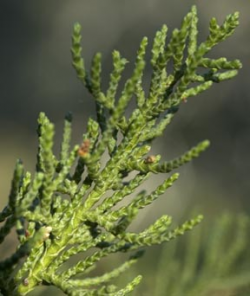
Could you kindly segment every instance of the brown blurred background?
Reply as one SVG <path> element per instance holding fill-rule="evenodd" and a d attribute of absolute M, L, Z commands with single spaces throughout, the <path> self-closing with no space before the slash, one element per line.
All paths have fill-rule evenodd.
<path fill-rule="evenodd" d="M 208 216 L 218 215 L 225 210 L 250 212 L 249 194 L 250 190 L 249 174 L 250 166 L 250 97 L 249 93 L 250 29 L 250 1 L 240 0 L 201 1 L 181 0 L 170 1 L 164 0 L 116 0 L 34 1 L 30 0 L 22 1 L 9 0 L 0 2 L 0 98 L 0 182 L 0 203 L 1 209 L 6 201 L 15 160 L 20 157 L 24 162 L 27 169 L 34 171 L 36 155 L 36 120 L 40 111 L 44 111 L 57 126 L 57 138 L 56 150 L 59 146 L 63 119 L 65 113 L 71 109 L 75 118 L 74 142 L 79 142 L 88 116 L 93 114 L 94 106 L 88 94 L 77 79 L 71 65 L 70 49 L 72 26 L 77 21 L 81 23 L 83 30 L 83 55 L 88 66 L 94 52 L 99 51 L 103 53 L 103 84 L 107 86 L 107 79 L 111 68 L 111 51 L 116 48 L 131 62 L 130 69 L 133 63 L 138 45 L 143 36 L 148 36 L 151 41 L 156 30 L 166 23 L 170 30 L 180 26 L 183 17 L 193 4 L 197 4 L 199 20 L 199 40 L 203 41 L 207 34 L 209 18 L 216 16 L 221 23 L 226 15 L 235 11 L 240 11 L 240 26 L 232 37 L 215 48 L 209 56 L 214 58 L 225 57 L 232 59 L 239 58 L 244 66 L 235 79 L 214 86 L 208 91 L 198 97 L 189 99 L 188 103 L 183 105 L 164 135 L 155 144 L 153 152 L 162 154 L 164 159 L 171 159 L 204 139 L 211 139 L 212 145 L 200 158 L 180 169 L 181 175 L 180 179 L 168 193 L 140 216 L 139 227 L 154 220 L 163 213 L 172 214 L 176 220 L 187 218 L 193 208 L 198 208 Z M 149 77 L 149 71 L 145 76 L 145 85 Z"/>

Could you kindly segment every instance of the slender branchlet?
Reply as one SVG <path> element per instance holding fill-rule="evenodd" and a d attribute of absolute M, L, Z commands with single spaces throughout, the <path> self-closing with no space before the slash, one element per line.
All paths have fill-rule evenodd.
<path fill-rule="evenodd" d="M 249 274 L 249 253 L 248 249 L 249 241 L 249 216 L 242 213 L 223 213 L 198 227 L 182 240 L 176 240 L 167 246 L 163 248 L 158 265 L 155 270 L 156 276 L 155 275 L 156 282 L 149 286 L 153 287 L 148 291 L 149 295 L 186 295 L 190 296 L 207 295 L 221 295 L 225 294 L 232 295 L 248 295 L 250 279 Z M 176 273 L 178 276 L 178 281 L 176 281 Z"/>

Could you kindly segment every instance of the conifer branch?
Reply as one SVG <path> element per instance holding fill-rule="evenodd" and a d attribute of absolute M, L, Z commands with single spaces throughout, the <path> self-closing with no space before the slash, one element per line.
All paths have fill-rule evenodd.
<path fill-rule="evenodd" d="M 112 51 L 113 67 L 108 88 L 104 90 L 102 86 L 102 64 L 101 53 L 94 54 L 90 71 L 86 70 L 81 48 L 81 27 L 78 23 L 74 25 L 72 39 L 72 64 L 76 71 L 77 76 L 93 97 L 96 105 L 96 118 L 87 120 L 87 129 L 82 138 L 82 142 L 71 149 L 72 115 L 66 114 L 60 154 L 57 158 L 53 151 L 55 127 L 43 112 L 38 118 L 38 149 L 36 171 L 33 178 L 29 172 L 25 172 L 22 163 L 18 161 L 15 168 L 8 204 L 0 214 L 0 221 L 4 223 L 0 230 L 1 243 L 14 227 L 20 240 L 16 253 L 0 262 L 0 291 L 8 295 L 26 295 L 40 284 L 56 286 L 67 295 L 101 295 L 120 296 L 129 294 L 141 282 L 141 276 L 136 277 L 123 289 L 107 283 L 125 271 L 138 259 L 137 255 L 112 271 L 100 276 L 91 278 L 85 276 L 101 259 L 114 253 L 134 251 L 144 247 L 168 242 L 193 229 L 202 219 L 201 214 L 177 227 L 171 227 L 172 218 L 164 215 L 143 231 L 138 233 L 128 232 L 127 229 L 135 219 L 139 211 L 152 203 L 168 189 L 179 178 L 177 173 L 166 177 L 164 182 L 150 193 L 141 190 L 138 194 L 133 193 L 153 174 L 168 173 L 199 156 L 209 145 L 209 141 L 204 141 L 174 160 L 160 162 L 161 156 L 149 154 L 153 140 L 162 134 L 184 100 L 205 90 L 216 83 L 235 77 L 242 64 L 237 60 L 229 61 L 225 58 L 211 59 L 206 56 L 213 47 L 233 34 L 238 24 L 238 13 L 229 15 L 221 27 L 215 19 L 211 19 L 209 36 L 202 44 L 197 44 L 198 22 L 196 7 L 192 7 L 191 11 L 185 16 L 180 29 L 175 29 L 170 36 L 170 41 L 166 43 L 167 29 L 165 25 L 156 33 L 151 51 L 152 55 L 150 61 L 152 69 L 150 86 L 148 90 L 143 89 L 143 75 L 145 70 L 148 39 L 144 37 L 139 46 L 132 75 L 127 79 L 119 97 L 117 91 L 127 60 L 117 51 Z M 92 253 L 74 265 L 65 269 L 69 260 L 74 256 L 90 250 Z M 240 249 L 236 244 L 228 254 L 227 266 L 230 266 Z M 136 99 L 136 108 L 128 115 L 128 104 Z M 133 195 L 132 201 L 124 205 L 119 204 L 129 195 Z M 173 72 L 169 73 L 168 64 L 173 61 Z M 109 157 L 103 164 L 103 155 L 107 150 Z M 208 264 L 214 264 L 214 258 L 208 258 Z M 200 68 L 206 68 L 205 74 L 200 74 Z M 73 278 L 79 274 L 83 276 L 82 280 Z"/>

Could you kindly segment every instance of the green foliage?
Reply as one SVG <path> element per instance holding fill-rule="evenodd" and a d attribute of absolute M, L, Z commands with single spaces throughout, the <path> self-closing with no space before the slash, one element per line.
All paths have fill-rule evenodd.
<path fill-rule="evenodd" d="M 73 64 L 78 77 L 93 96 L 96 106 L 96 119 L 90 118 L 81 144 L 70 148 L 72 115 L 66 114 L 61 150 L 58 158 L 53 152 L 54 126 L 42 112 L 38 120 L 38 130 L 39 144 L 36 169 L 34 176 L 24 170 L 22 163 L 18 160 L 14 173 L 9 202 L 0 215 L 0 220 L 3 224 L 0 230 L 0 243 L 4 240 L 12 228 L 16 229 L 19 244 L 15 253 L 0 263 L 0 289 L 3 295 L 25 295 L 39 285 L 55 285 L 68 295 L 106 295 L 121 296 L 130 293 L 140 282 L 142 276 L 137 276 L 124 288 L 120 290 L 109 282 L 124 272 L 137 261 L 141 254 L 140 248 L 170 241 L 190 230 L 202 220 L 201 214 L 175 228 L 170 228 L 171 217 L 165 215 L 140 233 L 134 233 L 127 230 L 141 209 L 149 205 L 166 191 L 179 178 L 176 172 L 150 193 L 140 191 L 129 204 L 119 206 L 121 201 L 141 186 L 151 174 L 168 173 L 196 157 L 208 147 L 209 142 L 205 141 L 173 160 L 160 162 L 160 156 L 149 155 L 152 141 L 162 134 L 183 101 L 209 88 L 212 84 L 234 77 L 242 64 L 237 60 L 227 61 L 224 57 L 216 60 L 204 57 L 214 46 L 231 35 L 238 24 L 238 12 L 228 16 L 221 27 L 214 18 L 210 23 L 210 33 L 205 41 L 197 45 L 197 9 L 194 6 L 184 19 L 180 29 L 175 29 L 166 45 L 167 26 L 163 26 L 156 34 L 153 44 L 151 61 L 152 77 L 148 92 L 142 88 L 142 79 L 146 63 L 145 56 L 148 40 L 143 38 L 138 50 L 132 75 L 125 83 L 120 95 L 117 92 L 123 71 L 127 62 L 118 51 L 113 51 L 113 68 L 108 89 L 103 92 L 101 84 L 101 54 L 97 53 L 93 58 L 90 73 L 86 71 L 84 61 L 81 55 L 81 28 L 79 24 L 74 25 L 72 40 L 72 52 Z M 113 253 L 135 251 L 123 265 L 101 276 L 90 278 L 85 275 L 103 258 Z M 70 258 L 78 254 L 87 252 L 87 256 L 72 266 L 65 269 Z M 129 116 L 125 115 L 129 102 L 135 98 L 137 105 Z M 171 74 L 167 73 L 170 60 L 174 64 Z M 108 151 L 108 159 L 104 163 L 103 154 Z M 81 280 L 74 276 L 83 276 Z"/>
<path fill-rule="evenodd" d="M 250 221 L 248 216 L 241 214 L 234 215 L 227 213 L 218 218 L 213 221 L 208 221 L 185 236 L 180 240 L 176 240 L 165 246 L 162 251 L 156 271 L 154 275 L 156 282 L 152 285 L 152 289 L 148 288 L 148 295 L 159 296 L 167 295 L 172 296 L 181 296 L 179 295 L 192 296 L 226 295 L 230 296 L 237 295 L 248 295 L 250 290 L 249 253 L 249 231 Z M 178 281 L 175 279 L 178 274 Z"/>

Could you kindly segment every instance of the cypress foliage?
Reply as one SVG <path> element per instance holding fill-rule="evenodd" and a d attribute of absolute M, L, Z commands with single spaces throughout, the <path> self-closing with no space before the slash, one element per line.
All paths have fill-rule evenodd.
<path fill-rule="evenodd" d="M 96 119 L 89 118 L 86 131 L 81 144 L 70 148 L 72 121 L 72 114 L 66 114 L 60 156 L 54 155 L 53 148 L 55 128 L 45 114 L 41 113 L 38 120 L 38 132 L 39 144 L 37 156 L 36 172 L 33 177 L 29 172 L 25 172 L 23 164 L 18 160 L 15 169 L 8 204 L 0 214 L 0 220 L 3 224 L 0 230 L 0 243 L 4 240 L 12 228 L 16 229 L 19 242 L 16 253 L 0 262 L 0 290 L 3 295 L 25 295 L 39 285 L 53 285 L 59 288 L 67 295 L 106 295 L 121 296 L 129 293 L 141 282 L 141 276 L 137 276 L 121 290 L 109 282 L 128 269 L 141 255 L 141 248 L 170 241 L 193 229 L 202 219 L 201 214 L 175 228 L 171 228 L 171 217 L 165 215 L 156 220 L 153 224 L 140 233 L 133 233 L 127 230 L 141 209 L 149 205 L 166 191 L 179 178 L 177 173 L 167 176 L 165 181 L 150 193 L 139 192 L 129 204 L 119 207 L 119 203 L 144 183 L 151 174 L 168 173 L 199 156 L 209 145 L 209 141 L 204 141 L 175 159 L 161 162 L 159 155 L 154 156 L 149 154 L 153 140 L 162 134 L 183 101 L 204 91 L 216 83 L 232 78 L 242 66 L 238 60 L 229 61 L 225 58 L 211 59 L 204 57 L 215 45 L 232 35 L 238 24 L 238 13 L 230 14 L 220 27 L 215 18 L 210 21 L 210 33 L 204 42 L 197 44 L 197 13 L 195 5 L 184 18 L 180 29 L 175 29 L 166 44 L 167 27 L 165 25 L 156 33 L 151 51 L 152 77 L 148 93 L 142 88 L 142 80 L 146 63 L 145 56 L 148 44 L 147 37 L 143 38 L 139 46 L 133 72 L 118 97 L 117 92 L 118 86 L 127 61 L 118 51 L 113 51 L 113 70 L 110 75 L 108 90 L 103 90 L 101 84 L 102 70 L 101 53 L 95 54 L 89 72 L 86 70 L 84 60 L 81 55 L 81 27 L 78 23 L 74 25 L 71 48 L 73 64 L 79 79 L 92 95 L 96 105 Z M 85 275 L 102 259 L 113 253 L 134 251 L 126 262 L 112 271 L 98 277 L 90 278 Z M 64 268 L 70 258 L 92 249 L 91 254 L 66 270 Z M 137 105 L 128 117 L 124 115 L 129 103 L 135 97 Z M 105 151 L 108 151 L 109 157 L 104 167 L 101 169 L 101 159 Z M 171 60 L 173 64 L 173 71 L 169 74 L 166 67 Z M 136 174 L 129 181 L 125 178 L 131 173 Z M 121 135 L 121 141 L 117 141 L 117 134 Z M 84 277 L 80 280 L 74 278 L 79 275 Z M 200 73 L 200 68 L 205 68 L 206 72 Z"/>
<path fill-rule="evenodd" d="M 189 296 L 222 295 L 248 295 L 250 286 L 249 259 L 249 217 L 244 214 L 236 214 L 224 213 L 220 217 L 216 217 L 213 221 L 207 221 L 186 236 L 182 240 L 176 240 L 167 245 L 163 248 L 155 275 L 156 281 L 149 294 L 154 296 L 169 295 L 174 296 L 185 295 Z M 176 273 L 179 277 L 176 281 Z"/>

